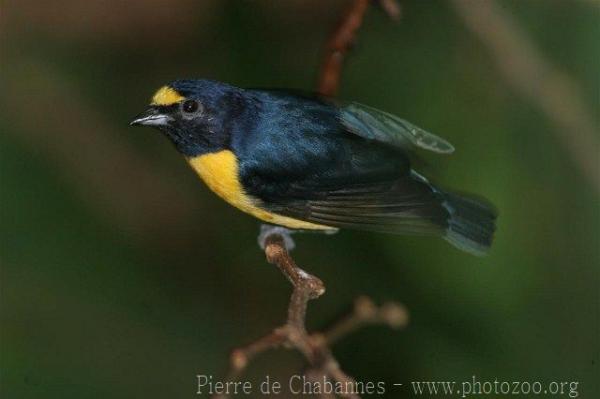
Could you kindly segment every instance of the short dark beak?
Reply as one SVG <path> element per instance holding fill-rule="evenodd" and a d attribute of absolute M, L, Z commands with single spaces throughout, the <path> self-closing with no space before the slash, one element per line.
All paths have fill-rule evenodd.
<path fill-rule="evenodd" d="M 130 126 L 163 126 L 169 124 L 167 123 L 173 119 L 171 117 L 161 112 L 158 107 L 150 106 L 147 110 L 136 116 L 134 120 L 130 122 Z"/>

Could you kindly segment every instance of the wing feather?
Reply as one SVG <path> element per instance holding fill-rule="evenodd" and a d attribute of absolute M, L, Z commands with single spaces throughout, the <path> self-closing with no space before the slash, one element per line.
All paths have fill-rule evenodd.
<path fill-rule="evenodd" d="M 442 154 L 448 154 L 454 152 L 454 147 L 447 141 L 414 125 L 409 122 L 389 113 L 361 104 L 353 102 L 340 107 L 342 124 L 352 133 L 364 138 L 381 142 L 405 149 L 412 150 L 419 148 Z"/>
<path fill-rule="evenodd" d="M 343 188 L 321 187 L 320 191 L 312 191 L 312 199 L 296 200 L 278 204 L 270 204 L 273 212 L 311 222 L 330 226 L 393 233 L 427 235 L 441 235 L 447 226 L 448 214 L 447 210 L 441 206 L 442 198 L 426 184 L 407 175 L 391 181 L 368 183 Z"/>

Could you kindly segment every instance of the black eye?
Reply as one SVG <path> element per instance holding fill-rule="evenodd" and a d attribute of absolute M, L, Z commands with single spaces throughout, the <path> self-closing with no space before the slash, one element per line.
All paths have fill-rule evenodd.
<path fill-rule="evenodd" d="M 187 100 L 182 104 L 182 108 L 184 112 L 188 113 L 192 113 L 196 112 L 199 108 L 199 105 L 197 101 L 193 100 Z"/>

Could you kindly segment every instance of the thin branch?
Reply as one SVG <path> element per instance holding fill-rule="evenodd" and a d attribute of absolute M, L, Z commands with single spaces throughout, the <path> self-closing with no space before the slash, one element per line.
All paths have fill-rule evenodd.
<path fill-rule="evenodd" d="M 344 59 L 354 44 L 357 32 L 362 24 L 364 17 L 369 5 L 370 0 L 353 0 L 351 5 L 340 22 L 337 28 L 328 41 L 321 69 L 317 91 L 324 96 L 332 97 L 336 95 L 339 87 Z M 391 18 L 396 20 L 400 18 L 401 9 L 398 3 L 394 0 L 382 0 L 378 2 L 383 9 Z"/>
<path fill-rule="evenodd" d="M 321 70 L 318 87 L 318 92 L 326 96 L 333 96 L 337 93 L 340 81 L 341 71 L 345 55 L 353 44 L 355 39 L 355 35 L 361 24 L 369 4 L 369 0 L 354 0 L 352 5 L 327 44 L 326 55 Z"/>
<path fill-rule="evenodd" d="M 309 274 L 297 266 L 287 250 L 285 246 L 284 238 L 278 234 L 268 235 L 265 241 L 265 252 L 268 262 L 276 265 L 292 284 L 294 288 L 290 301 L 288 316 L 288 325 L 294 328 L 304 332 L 304 323 L 306 315 L 306 308 L 309 300 L 317 298 L 325 292 L 325 287 L 322 281 L 316 277 Z"/>
<path fill-rule="evenodd" d="M 407 312 L 402 305 L 390 301 L 379 308 L 368 297 L 361 297 L 356 300 L 353 313 L 339 322 L 326 332 L 308 334 L 305 325 L 307 303 L 312 299 L 316 299 L 325 292 L 325 286 L 321 280 L 298 267 L 286 247 L 284 237 L 276 232 L 265 237 L 265 254 L 268 262 L 275 265 L 292 284 L 293 290 L 288 308 L 288 318 L 284 325 L 276 328 L 270 333 L 258 339 L 246 346 L 233 351 L 230 360 L 230 368 L 226 381 L 237 381 L 254 357 L 271 349 L 283 347 L 296 350 L 304 356 L 309 366 L 306 374 L 308 379 L 323 378 L 349 386 L 354 386 L 355 381 L 342 370 L 330 349 L 332 343 L 361 327 L 373 324 L 384 324 L 396 329 L 405 326 L 408 320 Z M 353 392 L 349 392 L 342 396 L 353 399 L 360 398 Z M 229 395 L 222 394 L 213 396 L 213 398 L 226 399 Z"/>
<path fill-rule="evenodd" d="M 408 313 L 404 306 L 395 302 L 388 302 L 379 307 L 375 305 L 371 299 L 365 296 L 361 296 L 355 300 L 354 311 L 345 318 L 338 322 L 328 330 L 324 332 L 324 339 L 330 345 L 336 342 L 341 338 L 350 334 L 356 330 L 366 325 L 377 324 L 387 325 L 395 330 L 404 327 L 408 324 L 409 317 Z"/>
<path fill-rule="evenodd" d="M 592 112 L 586 107 L 579 89 L 573 80 L 544 57 L 511 15 L 496 2 L 492 0 L 450 0 L 470 31 L 476 34 L 491 54 L 497 66 L 506 80 L 516 92 L 542 111 L 555 128 L 556 135 L 570 155 L 573 162 L 593 187 L 600 193 L 600 166 L 599 156 L 600 144 L 597 139 L 597 128 Z"/>

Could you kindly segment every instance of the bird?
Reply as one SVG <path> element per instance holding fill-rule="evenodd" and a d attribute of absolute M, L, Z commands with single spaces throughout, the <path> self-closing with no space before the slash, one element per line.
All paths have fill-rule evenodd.
<path fill-rule="evenodd" d="M 485 255 L 491 247 L 496 226 L 497 210 L 484 198 L 447 191 L 432 183 L 412 167 L 417 151 L 428 151 L 439 154 L 451 154 L 455 149 L 449 142 L 394 115 L 356 102 L 345 102 L 298 90 L 272 89 L 246 89 L 209 79 L 183 79 L 170 82 L 157 90 L 147 108 L 129 124 L 156 128 L 165 135 L 209 188 L 226 202 L 266 223 L 295 231 L 334 232 L 340 229 L 354 229 L 385 233 L 442 237 L 459 249 L 478 256 Z"/>

